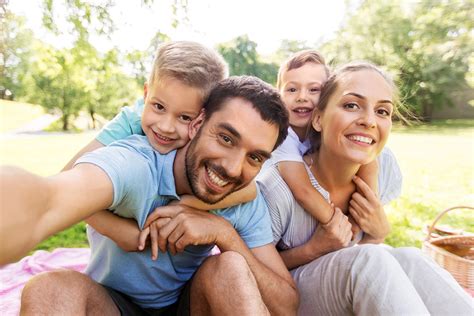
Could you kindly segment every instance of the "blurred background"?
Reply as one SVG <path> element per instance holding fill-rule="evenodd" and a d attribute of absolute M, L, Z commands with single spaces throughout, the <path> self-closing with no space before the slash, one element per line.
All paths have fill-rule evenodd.
<path fill-rule="evenodd" d="M 311 48 L 319 50 L 332 67 L 356 59 L 368 60 L 381 66 L 395 77 L 404 103 L 419 119 L 411 124 L 396 123 L 388 145 L 397 157 L 404 176 L 403 195 L 386 209 L 393 227 L 387 243 L 395 246 L 408 245 L 420 246 L 423 239 L 423 227 L 445 208 L 461 204 L 474 205 L 474 0 L 342 0 L 326 1 L 294 0 L 290 1 L 170 0 L 115 1 L 109 0 L 32 0 L 18 1 L 0 0 L 0 163 L 17 165 L 44 176 L 57 173 L 75 153 L 93 138 L 99 129 L 125 105 L 131 105 L 141 95 L 157 46 L 167 40 L 194 40 L 216 48 L 228 62 L 231 75 L 251 74 L 275 85 L 279 64 L 292 53 L 302 49 Z M 38 247 L 42 249 L 61 247 L 87 247 L 83 222 L 51 238 Z M 474 215 L 460 212 L 445 219 L 447 225 L 474 231 Z"/>

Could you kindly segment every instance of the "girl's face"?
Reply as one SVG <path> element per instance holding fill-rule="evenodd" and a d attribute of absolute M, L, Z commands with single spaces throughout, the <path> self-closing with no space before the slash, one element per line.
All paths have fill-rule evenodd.
<path fill-rule="evenodd" d="M 320 91 L 323 84 L 327 79 L 326 69 L 324 65 L 309 62 L 298 68 L 289 70 L 282 75 L 282 83 L 280 89 L 280 93 L 283 101 L 289 113 L 289 123 L 294 128 L 301 128 L 306 129 L 310 123 L 313 111 L 319 100 Z"/>
<path fill-rule="evenodd" d="M 329 99 L 325 110 L 316 114 L 312 122 L 313 128 L 321 133 L 321 149 L 339 157 L 345 158 L 359 164 L 366 164 L 374 160 L 386 144 L 392 125 L 393 104 L 392 100 L 393 90 L 384 78 L 377 71 L 365 69 L 344 74 L 338 81 L 338 85 L 335 91 Z"/>

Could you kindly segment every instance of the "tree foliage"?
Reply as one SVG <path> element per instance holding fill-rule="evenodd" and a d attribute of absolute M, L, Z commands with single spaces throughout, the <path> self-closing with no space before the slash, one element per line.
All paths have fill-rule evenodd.
<path fill-rule="evenodd" d="M 472 56 L 473 46 L 473 25 L 474 7 L 471 0 L 444 1 L 440 0 L 422 0 L 415 2 L 382 0 L 378 1 L 365 0 L 354 13 L 350 15 L 334 40 L 324 45 L 322 49 L 327 56 L 331 56 L 336 64 L 352 60 L 365 59 L 382 66 L 395 75 L 406 104 L 416 113 L 426 120 L 430 120 L 433 109 L 449 105 L 455 93 L 467 87 L 466 77 L 469 67 L 469 56 Z"/>
<path fill-rule="evenodd" d="M 258 77 L 265 81 L 273 84 L 275 83 L 278 70 L 278 65 L 271 63 L 265 63 L 261 61 L 256 48 L 257 44 L 249 39 L 247 35 L 242 35 L 226 43 L 219 44 L 217 48 L 229 65 L 229 71 L 231 75 L 253 75 Z"/>

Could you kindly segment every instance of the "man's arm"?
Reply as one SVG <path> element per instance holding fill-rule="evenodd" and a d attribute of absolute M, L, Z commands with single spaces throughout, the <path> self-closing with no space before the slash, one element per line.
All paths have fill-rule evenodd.
<path fill-rule="evenodd" d="M 250 250 L 237 232 L 228 221 L 221 217 L 206 212 L 202 212 L 183 206 L 175 206 L 169 207 L 165 206 L 157 209 L 150 215 L 145 226 L 155 220 L 163 220 L 163 225 L 158 225 L 159 249 L 164 252 L 168 250 L 173 254 L 184 250 L 187 245 L 216 244 L 222 252 L 233 251 L 240 253 L 246 260 L 256 280 L 263 299 L 271 314 L 280 315 L 289 315 L 296 314 L 299 300 L 295 284 L 274 246 L 270 244 L 255 248 Z"/>
<path fill-rule="evenodd" d="M 0 264 L 5 264 L 18 259 L 47 237 L 68 227 L 91 215 L 95 212 L 110 206 L 113 199 L 113 187 L 111 181 L 103 170 L 96 166 L 89 164 L 81 164 L 70 170 L 51 177 L 40 177 L 19 168 L 11 167 L 0 167 Z"/>

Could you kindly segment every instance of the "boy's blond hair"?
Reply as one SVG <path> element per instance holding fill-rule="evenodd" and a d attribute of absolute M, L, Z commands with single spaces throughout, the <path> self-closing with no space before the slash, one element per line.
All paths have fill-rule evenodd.
<path fill-rule="evenodd" d="M 203 100 L 207 97 L 211 89 L 220 81 L 228 76 L 228 69 L 227 64 L 221 55 L 214 50 L 196 42 L 188 41 L 172 41 L 160 45 L 156 53 L 151 72 L 147 83 L 151 85 L 156 81 L 166 77 L 176 79 L 194 88 L 197 88 L 202 91 Z"/>
<path fill-rule="evenodd" d="M 282 78 L 285 73 L 290 70 L 299 68 L 307 63 L 311 63 L 320 64 L 324 66 L 327 75 L 329 78 L 330 72 L 329 68 L 326 64 L 324 57 L 318 52 L 314 50 L 303 50 L 298 52 L 297 52 L 292 55 L 284 62 L 282 64 L 279 69 L 278 73 L 277 82 L 277 89 L 280 90 L 282 83 Z"/>

